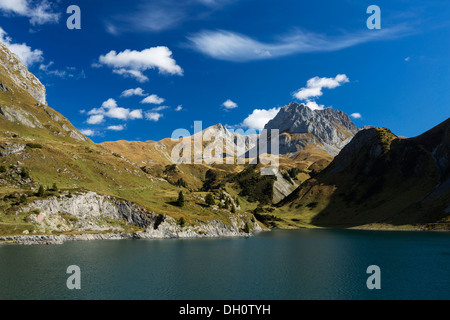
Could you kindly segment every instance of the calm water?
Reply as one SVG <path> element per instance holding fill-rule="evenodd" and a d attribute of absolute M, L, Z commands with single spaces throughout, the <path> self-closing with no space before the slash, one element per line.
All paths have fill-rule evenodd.
<path fill-rule="evenodd" d="M 450 233 L 390 232 L 322 230 L 305 230 L 285 231 L 277 230 L 257 235 L 249 239 L 145 240 L 73 242 L 58 246 L 22 246 L 0 245 L 0 299 L 275 299 L 450 299 Z M 81 290 L 70 291 L 66 287 L 66 270 L 69 265 L 78 265 L 81 269 Z M 372 263 L 381 267 L 381 290 L 368 290 L 366 286 L 367 275 L 366 270 Z"/>

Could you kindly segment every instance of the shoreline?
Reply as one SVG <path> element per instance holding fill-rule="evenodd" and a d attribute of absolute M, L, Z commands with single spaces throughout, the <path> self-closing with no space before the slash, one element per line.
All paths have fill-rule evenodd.
<path fill-rule="evenodd" d="M 437 232 L 448 233 L 450 230 L 437 230 L 421 228 L 417 228 L 401 229 L 373 227 L 375 228 L 365 227 L 339 228 L 314 228 L 301 227 L 297 228 L 282 228 L 264 229 L 249 233 L 236 233 L 234 232 L 218 234 L 179 233 L 151 234 L 140 231 L 135 233 L 85 233 L 66 235 L 67 234 L 53 235 L 18 235 L 4 236 L 0 237 L 0 245 L 4 244 L 23 245 L 60 245 L 66 242 L 82 241 L 115 240 L 150 240 L 173 239 L 203 239 L 207 238 L 211 239 L 216 238 L 249 238 L 255 236 L 255 234 L 263 232 L 269 232 L 273 230 L 325 230 L 344 230 L 367 231 L 407 232 Z"/>
<path fill-rule="evenodd" d="M 4 244 L 23 245 L 60 245 L 66 242 L 83 241 L 110 240 L 149 240 L 172 239 L 191 239 L 214 238 L 245 238 L 252 237 L 254 233 L 245 233 L 215 234 L 217 235 L 208 234 L 184 235 L 174 234 L 163 236 L 154 236 L 146 234 L 142 231 L 137 233 L 99 233 L 62 235 L 20 235 L 4 236 L 0 237 L 0 245 Z M 257 232 L 267 232 L 271 230 L 263 230 Z"/>

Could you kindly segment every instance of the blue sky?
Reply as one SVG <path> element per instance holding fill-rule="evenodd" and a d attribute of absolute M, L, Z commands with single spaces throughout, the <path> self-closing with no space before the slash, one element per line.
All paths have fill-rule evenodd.
<path fill-rule="evenodd" d="M 68 118 L 77 128 L 88 134 L 96 142 L 115 140 L 159 140 L 170 136 L 176 128 L 185 128 L 191 131 L 194 121 L 203 121 L 204 127 L 220 123 L 234 127 L 258 127 L 277 113 L 277 109 L 293 101 L 308 103 L 313 108 L 332 107 L 353 115 L 357 126 L 373 125 L 389 128 L 398 135 L 412 137 L 429 129 L 450 117 L 450 3 L 446 1 L 331 1 L 205 0 L 154 0 L 118 1 L 108 0 L 84 1 L 0 0 L 0 40 L 19 53 L 30 69 L 46 85 L 48 104 Z M 68 30 L 66 8 L 73 3 L 81 8 L 81 30 Z M 373 4 L 381 7 L 381 30 L 369 30 L 366 25 L 368 6 Z"/>

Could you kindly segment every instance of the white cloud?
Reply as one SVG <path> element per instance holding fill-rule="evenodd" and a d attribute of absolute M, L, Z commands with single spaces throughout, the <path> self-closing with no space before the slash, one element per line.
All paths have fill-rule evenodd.
<path fill-rule="evenodd" d="M 104 23 L 106 31 L 114 35 L 117 35 L 125 32 L 154 33 L 160 32 L 178 27 L 188 20 L 198 21 L 208 19 L 212 13 L 237 0 L 188 0 L 184 1 L 176 0 L 135 0 L 127 2 L 127 9 L 108 18 Z"/>
<path fill-rule="evenodd" d="M 55 69 L 51 69 L 55 62 L 51 61 L 47 64 L 40 64 L 39 69 L 39 70 L 44 72 L 47 75 L 58 77 L 62 79 L 73 78 L 77 79 L 84 78 L 85 78 L 85 75 L 83 70 L 81 73 L 77 74 L 77 69 L 74 67 L 65 67 L 65 69 L 61 70 Z"/>
<path fill-rule="evenodd" d="M 34 51 L 31 47 L 24 43 L 21 44 L 13 43 L 11 38 L 7 36 L 7 33 L 0 26 L 0 41 L 12 52 L 17 55 L 22 62 L 28 67 L 36 63 L 41 63 L 44 59 L 42 50 L 34 49 Z"/>
<path fill-rule="evenodd" d="M 133 89 L 129 89 L 122 92 L 121 97 L 141 96 L 146 96 L 143 89 L 138 87 L 138 88 Z"/>
<path fill-rule="evenodd" d="M 409 62 L 411 58 L 410 57 L 406 57 L 404 60 L 404 61 Z"/>
<path fill-rule="evenodd" d="M 9 12 L 13 12 L 21 15 L 25 15 L 28 10 L 28 4 L 26 0 L 0 0 L 0 9 L 3 11 Z"/>
<path fill-rule="evenodd" d="M 9 15 L 14 15 L 21 16 L 29 18 L 32 25 L 40 25 L 48 23 L 56 23 L 59 21 L 60 15 L 59 13 L 55 13 L 50 2 L 46 0 L 37 1 L 25 0 L 0 0 L 0 9 L 4 14 Z"/>
<path fill-rule="evenodd" d="M 211 31 L 203 31 L 188 37 L 190 47 L 204 54 L 216 59 L 232 61 L 245 61 L 267 59 L 285 56 L 299 53 L 318 52 L 335 51 L 354 46 L 362 43 L 379 40 L 393 39 L 405 34 L 410 30 L 406 25 L 400 25 L 393 28 L 384 28 L 376 32 L 371 32 L 368 30 L 358 33 L 335 36 L 329 36 L 298 30 L 279 37 L 275 41 L 269 42 L 262 42 L 245 35 L 223 30 Z"/>
<path fill-rule="evenodd" d="M 102 108 L 106 108 L 110 109 L 113 108 L 117 108 L 118 106 L 116 100 L 115 100 L 111 98 L 106 101 L 102 103 Z"/>
<path fill-rule="evenodd" d="M 138 119 L 142 119 L 143 117 L 142 111 L 141 109 L 137 109 L 132 111 L 129 113 L 129 119 L 133 120 Z"/>
<path fill-rule="evenodd" d="M 314 101 L 308 101 L 310 100 L 306 101 L 306 106 L 310 108 L 312 110 L 322 110 L 326 107 L 323 105 L 318 105 L 318 103 Z"/>
<path fill-rule="evenodd" d="M 160 119 L 163 115 L 161 113 L 155 112 L 146 112 L 145 114 L 145 118 L 148 120 L 156 122 L 160 120 Z"/>
<path fill-rule="evenodd" d="M 313 98 L 319 97 L 323 95 L 322 89 L 325 88 L 329 89 L 333 89 L 340 86 L 345 83 L 349 82 L 348 77 L 344 74 L 339 74 L 334 78 L 323 78 L 315 77 L 307 81 L 307 86 L 294 92 L 293 96 L 299 100 L 307 100 Z"/>
<path fill-rule="evenodd" d="M 80 130 L 81 133 L 86 136 L 95 136 L 97 134 L 94 130 L 88 129 L 83 129 L 85 130 Z"/>
<path fill-rule="evenodd" d="M 122 131 L 126 128 L 125 127 L 124 125 L 115 125 L 111 126 L 108 126 L 107 129 L 113 131 Z"/>
<path fill-rule="evenodd" d="M 115 119 L 123 120 L 127 120 L 129 117 L 131 111 L 129 109 L 118 107 L 114 108 L 112 108 L 106 111 L 105 116 Z"/>
<path fill-rule="evenodd" d="M 149 79 L 148 77 L 144 75 L 141 71 L 135 70 L 129 70 L 123 68 L 119 69 L 116 69 L 112 72 L 123 76 L 126 78 L 135 78 L 138 82 L 143 83 L 148 81 Z"/>
<path fill-rule="evenodd" d="M 94 125 L 95 124 L 99 124 L 103 122 L 104 120 L 104 115 L 100 114 L 96 114 L 98 115 L 92 115 L 88 118 L 87 123 L 90 124 Z"/>
<path fill-rule="evenodd" d="M 47 64 L 48 65 L 42 64 L 39 66 L 39 70 L 44 71 L 48 71 L 49 69 L 54 63 L 55 62 L 51 61 Z"/>
<path fill-rule="evenodd" d="M 111 51 L 105 55 L 101 55 L 99 59 L 100 63 L 109 67 L 113 68 L 113 72 L 128 77 L 133 77 L 142 82 L 148 81 L 148 77 L 143 74 L 144 71 L 154 69 L 158 69 L 159 73 L 174 75 L 183 75 L 183 70 L 172 57 L 172 52 L 166 46 L 158 46 L 140 51 L 127 49 L 127 50 L 117 53 L 115 50 Z"/>
<path fill-rule="evenodd" d="M 361 119 L 362 117 L 363 116 L 359 113 L 352 113 L 350 116 L 355 119 Z"/>
<path fill-rule="evenodd" d="M 280 109 L 281 108 L 273 108 L 268 110 L 262 109 L 256 109 L 244 120 L 242 125 L 245 127 L 252 129 L 258 130 L 262 130 L 267 123 L 275 117 L 278 113 Z"/>
<path fill-rule="evenodd" d="M 165 100 L 165 99 L 160 97 L 155 94 L 152 94 L 141 101 L 141 103 L 146 104 L 158 104 L 156 105 L 162 104 Z"/>
<path fill-rule="evenodd" d="M 110 98 L 104 102 L 100 108 L 95 108 L 90 110 L 87 114 L 91 116 L 87 121 L 90 124 L 98 124 L 104 121 L 105 117 L 122 120 L 129 120 L 142 119 L 143 117 L 142 110 L 140 109 L 130 110 L 129 108 L 125 108 L 119 107 L 115 99 Z"/>
<path fill-rule="evenodd" d="M 176 107 L 175 111 L 178 111 L 176 112 L 183 110 L 183 106 L 181 105 L 180 105 Z"/>
<path fill-rule="evenodd" d="M 162 111 L 170 108 L 168 107 L 170 106 L 160 106 L 158 107 L 152 108 L 151 111 Z"/>
<path fill-rule="evenodd" d="M 238 105 L 234 102 L 231 100 L 229 99 L 223 103 L 222 106 L 226 108 L 227 109 L 234 109 L 238 107 Z"/>
<path fill-rule="evenodd" d="M 137 3 L 138 8 L 133 8 L 134 10 L 130 12 L 126 12 L 120 15 L 115 16 L 105 23 L 106 31 L 114 35 L 120 34 L 122 32 L 134 31 L 143 32 L 158 32 L 172 28 L 182 23 L 189 16 L 185 10 L 186 3 L 178 0 L 164 0 L 160 1 L 156 0 L 150 1 L 133 1 L 133 4 Z"/>

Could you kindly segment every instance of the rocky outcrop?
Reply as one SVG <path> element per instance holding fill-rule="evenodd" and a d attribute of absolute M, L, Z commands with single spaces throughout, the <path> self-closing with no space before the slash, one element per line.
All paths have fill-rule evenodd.
<path fill-rule="evenodd" d="M 12 122 L 18 122 L 21 124 L 30 128 L 43 128 L 43 126 L 39 121 L 33 114 L 29 113 L 24 110 L 18 108 L 6 106 L 0 106 L 0 114 L 2 115 L 8 120 Z"/>
<path fill-rule="evenodd" d="M 290 179 L 290 181 L 286 180 L 282 173 L 278 171 L 276 174 L 276 179 L 273 186 L 274 195 L 273 196 L 273 203 L 276 203 L 287 197 L 289 195 L 299 186 L 294 180 Z"/>
<path fill-rule="evenodd" d="M 20 88 L 26 91 L 38 101 L 42 104 L 47 105 L 46 96 L 46 90 L 44 85 L 40 82 L 38 78 L 34 76 L 20 60 L 18 56 L 10 51 L 4 44 L 0 42 L 0 67 L 2 71 L 9 75 L 12 80 L 15 87 Z"/>
<path fill-rule="evenodd" d="M 245 223 L 249 224 L 249 227 L 252 232 L 258 232 L 263 230 L 258 222 L 245 222 L 245 215 L 236 215 L 230 218 L 230 224 L 225 224 L 224 222 L 217 220 L 208 221 L 208 223 L 197 221 L 197 224 L 192 226 L 182 227 L 176 222 L 176 220 L 170 217 L 166 217 L 165 221 L 158 226 L 158 228 L 149 228 L 143 232 L 137 232 L 136 237 L 145 239 L 164 238 L 200 238 L 223 237 L 246 237 L 251 235 L 243 231 L 245 227 Z"/>
<path fill-rule="evenodd" d="M 43 200 L 38 200 L 20 209 L 24 213 L 30 213 L 26 220 L 37 228 L 36 235 L 31 235 L 27 232 L 21 236 L 13 236 L 1 237 L 0 241 L 12 242 L 22 244 L 39 244 L 62 243 L 66 241 L 85 240 L 120 239 L 147 239 L 180 238 L 229 237 L 245 237 L 251 235 L 245 231 L 247 225 L 250 232 L 264 231 L 256 220 L 251 220 L 244 214 L 229 215 L 228 224 L 218 220 L 213 220 L 206 222 L 197 220 L 194 224 L 181 226 L 179 222 L 172 217 L 161 215 L 151 212 L 131 202 L 91 192 L 72 195 L 63 195 Z M 130 232 L 125 226 L 137 226 L 141 231 Z M 70 231 L 73 235 L 54 235 L 50 233 Z"/>
<path fill-rule="evenodd" d="M 29 72 L 27 68 L 20 60 L 17 55 L 11 52 L 5 45 L 0 42 L 0 93 L 6 98 L 1 100 L 5 103 L 0 106 L 0 121 L 3 117 L 8 121 L 34 129 L 43 129 L 49 131 L 52 135 L 67 136 L 78 141 L 91 141 L 81 133 L 65 118 L 52 109 L 46 106 L 46 89 L 39 79 Z M 32 97 L 38 101 L 34 103 Z"/>
<path fill-rule="evenodd" d="M 0 84 L 0 91 L 7 92 L 11 91 L 10 90 L 9 88 L 5 83 L 4 85 L 1 81 Z"/>
<path fill-rule="evenodd" d="M 5 144 L 0 144 L 0 157 L 5 157 L 11 154 L 15 154 L 23 151 L 27 147 L 23 144 L 15 143 L 3 143 Z"/>
<path fill-rule="evenodd" d="M 79 194 L 63 195 L 43 200 L 36 200 L 31 204 L 21 209 L 22 212 L 30 212 L 38 210 L 39 214 L 31 217 L 34 222 L 40 224 L 54 225 L 53 221 L 55 216 L 66 215 L 74 217 L 72 225 L 73 229 L 79 231 L 91 230 L 96 231 L 102 231 L 109 230 L 110 226 L 105 224 L 105 218 L 112 220 L 122 221 L 129 225 L 145 228 L 154 225 L 156 219 L 156 215 L 135 204 L 125 200 L 121 200 L 108 196 L 101 195 L 94 192 L 88 192 Z"/>

